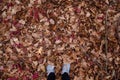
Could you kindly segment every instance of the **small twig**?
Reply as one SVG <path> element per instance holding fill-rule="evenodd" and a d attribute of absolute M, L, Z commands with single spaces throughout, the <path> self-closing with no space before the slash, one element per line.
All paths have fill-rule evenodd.
<path fill-rule="evenodd" d="M 108 73 L 107 69 L 108 63 L 107 52 L 108 54 L 108 39 L 107 41 L 108 37 L 108 29 L 107 31 L 108 27 L 108 21 L 107 23 L 108 17 L 108 10 L 109 6 L 108 6 L 106 11 L 105 20 L 105 49 L 106 61 L 106 73 Z"/>

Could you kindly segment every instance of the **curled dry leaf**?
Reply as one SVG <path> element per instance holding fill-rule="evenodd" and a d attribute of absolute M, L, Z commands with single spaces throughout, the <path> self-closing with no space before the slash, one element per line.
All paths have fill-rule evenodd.
<path fill-rule="evenodd" d="M 61 40 L 56 40 L 55 43 L 58 44 L 62 42 Z"/>
<path fill-rule="evenodd" d="M 19 24 L 20 23 L 24 25 L 25 23 L 25 21 L 23 20 L 19 20 Z"/>
<path fill-rule="evenodd" d="M 45 66 L 43 64 L 39 64 L 38 67 L 37 71 L 38 71 L 42 70 L 40 71 L 45 72 Z"/>
<path fill-rule="evenodd" d="M 99 14 L 98 13 L 97 18 L 98 23 L 103 21 L 105 17 L 104 14 Z"/>
<path fill-rule="evenodd" d="M 32 36 L 35 38 L 40 38 L 39 34 L 37 33 L 32 33 Z"/>
<path fill-rule="evenodd" d="M 11 48 L 7 47 L 6 52 L 11 53 L 13 52 Z"/>
<path fill-rule="evenodd" d="M 85 68 L 87 68 L 88 67 L 87 62 L 83 59 L 81 63 L 81 66 Z"/>
<path fill-rule="evenodd" d="M 87 12 L 86 15 L 86 17 L 90 17 L 91 13 L 90 15 L 90 12 Z"/>
<path fill-rule="evenodd" d="M 49 22 L 45 22 L 44 25 L 47 26 L 49 25 Z"/>
<path fill-rule="evenodd" d="M 2 66 L 0 66 L 0 70 L 3 70 L 5 68 Z"/>
<path fill-rule="evenodd" d="M 33 61 L 33 63 L 36 67 L 38 65 L 38 61 Z"/>
<path fill-rule="evenodd" d="M 52 19 L 50 19 L 50 23 L 54 25 L 55 23 L 56 22 Z"/>
<path fill-rule="evenodd" d="M 40 47 L 38 50 L 38 54 L 41 55 L 42 55 L 43 47 Z"/>
<path fill-rule="evenodd" d="M 16 8 L 13 8 L 11 12 L 12 15 L 16 14 L 17 10 Z"/>

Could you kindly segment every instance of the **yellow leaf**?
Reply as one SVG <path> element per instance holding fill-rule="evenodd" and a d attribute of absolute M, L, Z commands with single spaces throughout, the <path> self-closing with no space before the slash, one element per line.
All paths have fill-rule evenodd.
<path fill-rule="evenodd" d="M 40 70 L 44 72 L 45 72 L 45 66 L 43 64 L 39 64 L 37 71 L 41 71 Z"/>
<path fill-rule="evenodd" d="M 43 47 L 40 47 L 38 50 L 38 54 L 41 55 L 43 50 Z"/>

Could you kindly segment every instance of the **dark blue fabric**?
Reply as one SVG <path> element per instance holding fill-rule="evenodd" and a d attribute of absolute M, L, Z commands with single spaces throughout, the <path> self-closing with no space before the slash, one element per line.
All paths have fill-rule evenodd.
<path fill-rule="evenodd" d="M 55 72 L 54 74 L 53 72 L 49 74 L 47 80 L 55 80 Z M 68 74 L 69 73 L 65 73 L 63 74 L 62 75 L 62 80 L 70 80 L 70 78 Z"/>
<path fill-rule="evenodd" d="M 47 80 L 55 80 L 55 72 L 54 74 L 53 72 L 49 74 Z"/>
<path fill-rule="evenodd" d="M 70 80 L 70 78 L 68 74 L 69 73 L 65 73 L 63 74 L 62 75 L 62 80 Z"/>

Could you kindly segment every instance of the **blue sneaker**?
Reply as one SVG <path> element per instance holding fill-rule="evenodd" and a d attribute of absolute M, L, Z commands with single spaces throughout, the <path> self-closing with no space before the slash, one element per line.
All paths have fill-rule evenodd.
<path fill-rule="evenodd" d="M 66 73 L 65 72 L 69 74 L 70 68 L 70 64 L 68 63 L 69 64 L 64 64 L 62 70 L 62 74 Z"/>
<path fill-rule="evenodd" d="M 54 72 L 54 66 L 52 65 L 48 65 L 47 68 L 47 72 L 48 76 L 52 71 L 54 74 L 55 70 Z"/>

